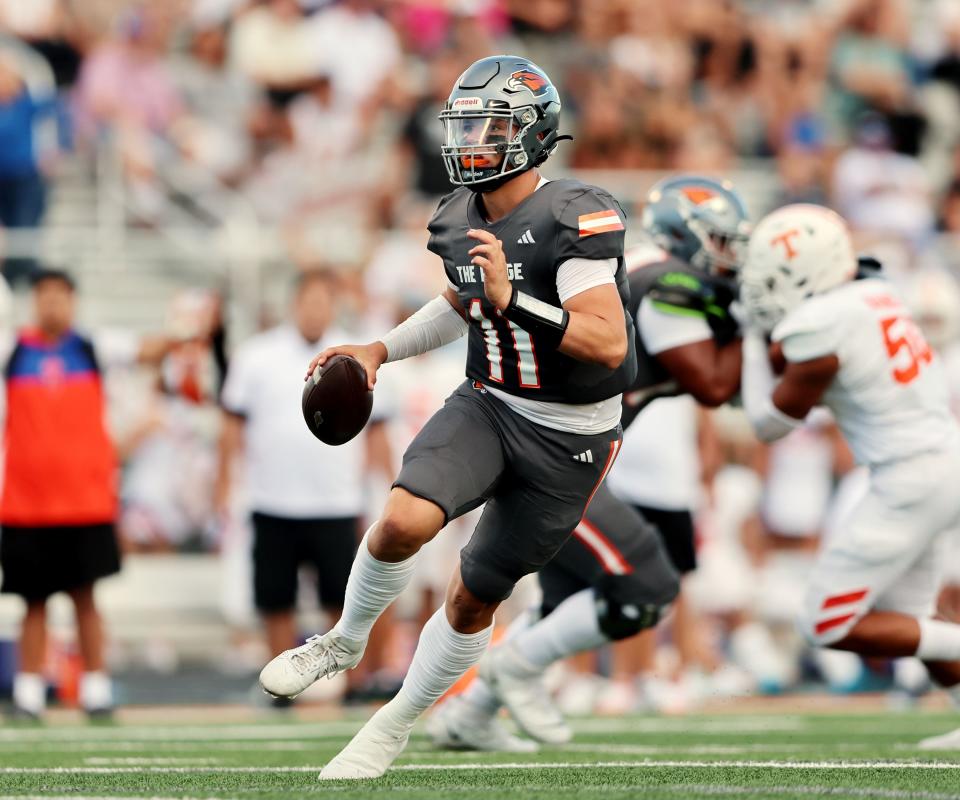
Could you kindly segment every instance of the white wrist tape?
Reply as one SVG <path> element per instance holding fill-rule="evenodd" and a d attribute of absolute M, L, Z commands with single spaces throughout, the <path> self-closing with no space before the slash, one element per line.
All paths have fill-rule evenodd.
<path fill-rule="evenodd" d="M 772 393 L 777 383 L 770 364 L 766 342 L 760 334 L 755 331 L 750 331 L 743 338 L 743 363 L 741 381 L 741 393 L 744 409 L 758 438 L 765 442 L 775 441 L 787 435 L 802 424 L 802 420 L 797 420 L 783 413 L 772 403 Z"/>
<path fill-rule="evenodd" d="M 387 351 L 386 363 L 401 360 L 427 352 L 447 344 L 463 336 L 468 331 L 468 325 L 445 297 L 440 295 L 429 302 L 399 325 L 392 330 L 381 339 Z"/>

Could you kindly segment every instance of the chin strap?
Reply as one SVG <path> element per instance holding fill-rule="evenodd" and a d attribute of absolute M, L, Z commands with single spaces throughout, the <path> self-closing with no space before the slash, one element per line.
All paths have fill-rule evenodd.
<path fill-rule="evenodd" d="M 554 152 L 557 144 L 561 141 L 566 140 L 574 141 L 574 137 L 566 134 L 560 135 L 553 134 L 553 136 L 544 141 L 544 149 L 540 157 L 532 166 L 536 167 L 540 165 Z"/>

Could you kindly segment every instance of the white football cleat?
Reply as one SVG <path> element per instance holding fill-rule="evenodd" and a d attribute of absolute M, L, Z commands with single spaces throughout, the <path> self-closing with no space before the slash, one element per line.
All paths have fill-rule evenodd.
<path fill-rule="evenodd" d="M 508 643 L 489 651 L 479 664 L 479 674 L 487 683 L 491 690 L 507 709 L 521 730 L 529 736 L 543 743 L 558 745 L 568 743 L 574 734 L 545 687 L 543 673 L 529 663 Z"/>
<path fill-rule="evenodd" d="M 512 735 L 497 717 L 478 710 L 461 697 L 454 697 L 441 704 L 427 720 L 426 728 L 435 746 L 443 749 L 522 753 L 533 753 L 539 750 L 538 743 Z"/>
<path fill-rule="evenodd" d="M 958 729 L 941 735 L 925 738 L 918 743 L 917 748 L 923 750 L 960 750 L 960 729 Z"/>
<path fill-rule="evenodd" d="M 294 698 L 320 678 L 330 676 L 355 667 L 361 659 L 367 642 L 344 639 L 335 629 L 323 635 L 316 635 L 309 638 L 304 645 L 285 651 L 274 658 L 262 669 L 259 678 L 260 684 L 264 691 L 275 697 Z"/>
<path fill-rule="evenodd" d="M 318 777 L 320 781 L 333 780 L 355 780 L 376 778 L 382 776 L 405 747 L 409 737 L 410 730 L 398 733 L 385 723 L 384 707 L 373 716 L 344 748 L 323 768 Z"/>

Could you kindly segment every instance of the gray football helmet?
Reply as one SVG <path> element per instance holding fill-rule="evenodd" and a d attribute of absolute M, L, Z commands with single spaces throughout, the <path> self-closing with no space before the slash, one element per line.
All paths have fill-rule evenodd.
<path fill-rule="evenodd" d="M 720 270 L 737 271 L 743 260 L 750 231 L 747 212 L 743 201 L 730 182 L 694 175 L 685 175 L 665 179 L 657 183 L 649 192 L 641 219 L 643 228 L 655 243 L 675 257 L 697 268 L 710 272 Z"/>
<path fill-rule="evenodd" d="M 559 140 L 572 137 L 558 135 L 561 102 L 556 89 L 544 71 L 531 61 L 518 56 L 500 55 L 477 60 L 459 77 L 439 118 L 444 128 L 444 142 L 441 151 L 451 182 L 481 192 L 493 190 L 514 176 L 541 164 L 551 154 Z"/>

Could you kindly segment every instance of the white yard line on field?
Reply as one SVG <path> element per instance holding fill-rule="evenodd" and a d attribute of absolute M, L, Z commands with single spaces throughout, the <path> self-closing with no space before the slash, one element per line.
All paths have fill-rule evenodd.
<path fill-rule="evenodd" d="M 738 797 L 779 795 L 783 796 L 865 798 L 869 800 L 957 800 L 957 794 L 905 790 L 806 786 L 780 787 L 686 784 L 672 784 L 644 787 L 644 793 L 649 796 L 676 795 L 683 797 L 724 796 Z M 133 795 L 0 795 L 0 800 L 225 800 L 224 796 L 202 798 L 189 796 L 168 797 Z M 616 787 L 609 784 L 580 784 L 569 788 L 527 786 L 523 788 L 524 794 L 561 794 L 573 792 L 595 795 L 636 792 L 637 786 Z M 427 797 L 432 790 L 422 786 L 389 787 L 388 792 L 413 793 Z M 330 792 L 356 791 L 356 787 L 339 785 L 324 787 L 323 793 Z M 500 785 L 482 786 L 463 787 L 472 791 L 495 791 L 504 789 Z M 239 793 L 245 795 L 261 793 L 253 790 L 245 790 Z"/>
<path fill-rule="evenodd" d="M 803 752 L 813 750 L 854 750 L 875 749 L 875 746 L 867 743 L 847 743 L 826 745 L 822 743 L 757 743 L 742 745 L 646 745 L 587 743 L 571 743 L 558 748 L 563 751 L 591 753 L 605 753 L 629 755 L 654 755 L 666 753 L 675 753 L 697 755 L 731 755 L 770 752 Z"/>
<path fill-rule="evenodd" d="M 405 764 L 393 767 L 393 771 L 435 771 L 563 769 L 650 768 L 684 768 L 732 769 L 757 768 L 801 770 L 960 770 L 960 762 L 951 761 L 857 760 L 786 761 L 780 760 L 753 760 L 709 761 L 644 759 L 639 761 L 565 762 L 534 762 Z M 319 771 L 322 766 L 206 766 L 188 767 L 166 766 L 146 766 L 142 767 L 0 767 L 0 774 L 58 774 L 225 773 L 291 773 Z"/>
<path fill-rule="evenodd" d="M 743 745 L 663 745 L 580 743 L 549 747 L 550 755 L 561 755 L 565 753 L 594 753 L 616 755 L 660 755 L 664 754 L 689 755 L 742 755 L 754 753 L 800 753 L 812 751 L 862 751 L 876 748 L 866 743 L 819 744 L 815 743 L 759 743 Z M 404 749 L 404 758 L 430 759 L 435 758 L 490 758 L 491 752 L 449 751 L 438 750 L 430 745 L 416 743 Z"/>
<path fill-rule="evenodd" d="M 38 742 L 29 744 L 15 743 L 0 743 L 0 756 L 21 753 L 65 753 L 94 751 L 98 753 L 109 752 L 191 752 L 216 751 L 259 752 L 273 751 L 282 752 L 317 751 L 321 738 L 314 737 L 306 741 L 263 741 L 259 742 L 205 741 L 171 742 L 138 742 L 98 741 L 90 742 L 72 741 Z M 335 737 L 341 739 L 342 735 Z"/>
<path fill-rule="evenodd" d="M 732 717 L 724 719 L 695 719 L 679 717 L 609 718 L 572 719 L 572 727 L 579 733 L 678 733 L 729 734 L 763 732 L 793 732 L 809 727 L 810 723 L 805 718 L 787 717 Z"/>
<path fill-rule="evenodd" d="M 19 727 L 0 729 L 0 748 L 5 743 L 61 741 L 171 741 L 238 740 L 243 741 L 313 739 L 342 736 L 353 736 L 366 720 L 339 720 L 330 722 L 278 724 L 166 726 L 142 725 L 120 725 L 108 728 L 94 728 L 77 725 L 32 729 Z M 677 733 L 730 734 L 760 732 L 791 732 L 810 727 L 809 720 L 796 717 L 741 717 L 697 719 L 696 718 L 590 718 L 572 721 L 576 731 L 584 733 Z"/>
<path fill-rule="evenodd" d="M 935 769 L 960 770 L 960 762 L 940 761 L 911 761 L 845 760 L 799 761 L 758 760 L 724 761 L 662 760 L 647 759 L 639 761 L 568 762 L 529 762 L 466 764 L 442 764 L 400 765 L 392 769 L 405 771 L 428 770 L 516 769 L 575 769 L 685 767 L 729 769 L 750 768 L 830 770 L 881 769 Z"/>
<path fill-rule="evenodd" d="M 56 795 L 44 794 L 42 795 L 16 795 L 0 796 L 0 800 L 227 800 L 224 796 L 202 798 L 186 796 L 168 797 L 152 797 L 140 795 L 121 796 L 115 795 L 79 795 L 75 794 L 63 795 Z"/>
<path fill-rule="evenodd" d="M 924 791 L 868 788 L 808 786 L 775 787 L 723 785 L 674 784 L 655 786 L 656 791 L 680 795 L 684 797 L 699 796 L 726 796 L 741 797 L 755 795 L 768 795 L 828 797 L 835 796 L 846 798 L 852 797 L 884 800 L 957 800 L 958 795 Z"/>
<path fill-rule="evenodd" d="M 21 727 L 0 729 L 0 745 L 5 742 L 44 741 L 145 741 L 168 740 L 172 741 L 237 740 L 267 740 L 312 739 L 356 734 L 365 720 L 303 724 L 269 725 L 166 727 L 158 726 L 128 726 L 102 727 L 67 726 L 52 728 L 27 728 Z"/>
<path fill-rule="evenodd" d="M 148 757 L 87 757 L 83 759 L 85 765 L 92 766 L 161 766 L 214 765 L 222 763 L 221 759 L 211 758 Z"/>
<path fill-rule="evenodd" d="M 608 795 L 630 795 L 631 799 L 639 796 L 653 798 L 678 796 L 682 798 L 718 796 L 743 797 L 754 796 L 869 798 L 873 800 L 958 800 L 959 794 L 896 789 L 833 787 L 798 785 L 788 787 L 780 786 L 690 784 L 622 785 L 578 783 L 574 786 L 563 787 L 551 786 L 523 786 L 523 795 L 548 794 L 561 797 L 570 794 L 593 796 Z M 393 793 L 404 793 L 424 796 L 429 790 L 422 786 L 391 786 L 386 791 Z M 456 788 L 473 792 L 502 791 L 503 785 L 481 785 L 473 783 Z M 323 792 L 356 792 L 356 787 L 341 784 L 323 788 Z"/>

